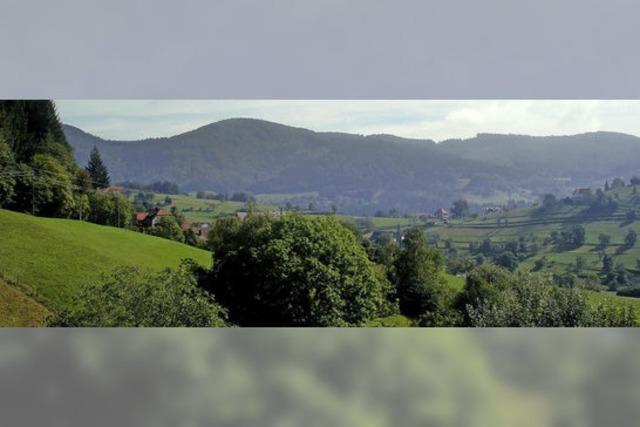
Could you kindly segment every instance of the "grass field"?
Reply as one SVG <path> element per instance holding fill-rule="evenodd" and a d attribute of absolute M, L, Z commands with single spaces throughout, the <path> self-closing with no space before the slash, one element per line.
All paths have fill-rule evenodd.
<path fill-rule="evenodd" d="M 31 327 L 42 326 L 49 312 L 44 306 L 33 299 L 20 290 L 7 284 L 4 280 L 0 279 L 0 327 Z"/>
<path fill-rule="evenodd" d="M 597 271 L 601 268 L 601 258 L 596 248 L 599 234 L 611 235 L 611 243 L 606 252 L 613 256 L 616 263 L 620 263 L 633 272 L 636 268 L 636 261 L 640 256 L 640 242 L 630 249 L 621 251 L 627 233 L 631 228 L 640 234 L 640 221 L 628 222 L 625 217 L 630 210 L 640 210 L 640 206 L 634 201 L 634 196 L 628 187 L 606 193 L 614 196 L 619 205 L 615 211 L 599 214 L 587 214 L 584 206 L 564 206 L 549 212 L 542 212 L 534 208 L 520 209 L 500 214 L 493 214 L 469 221 L 453 221 L 448 225 L 438 225 L 429 229 L 428 232 L 437 234 L 442 239 L 452 239 L 459 249 L 466 250 L 470 242 L 488 238 L 494 241 L 506 241 L 522 236 L 534 236 L 542 247 L 539 253 L 521 264 L 521 268 L 530 268 L 537 259 L 544 256 L 550 261 L 552 269 L 563 269 L 574 262 L 578 256 L 583 256 L 588 270 Z M 586 237 L 584 246 L 568 251 L 558 251 L 552 246 L 542 246 L 543 240 L 553 232 L 574 224 L 581 224 L 585 227 Z"/>
<path fill-rule="evenodd" d="M 154 193 L 154 201 L 159 204 L 162 204 L 167 196 L 171 198 L 172 203 L 164 208 L 175 206 L 182 211 L 188 222 L 195 223 L 212 223 L 218 218 L 232 215 L 239 210 L 245 209 L 248 205 L 244 202 L 228 201 L 223 201 L 204 199 L 199 199 L 192 195 L 169 195 Z M 278 209 L 275 205 L 262 203 L 256 206 L 257 211 L 270 212 Z"/>
<path fill-rule="evenodd" d="M 163 205 L 166 197 L 171 198 L 172 204 L 163 207 L 167 209 L 171 206 L 175 206 L 182 211 L 188 222 L 195 223 L 210 223 L 223 216 L 233 215 L 237 211 L 246 207 L 246 204 L 242 202 L 210 200 L 206 199 L 198 199 L 194 197 L 185 195 L 170 195 L 154 193 L 154 202 Z"/>
<path fill-rule="evenodd" d="M 131 231 L 71 220 L 34 217 L 0 209 L 0 273 L 11 283 L 18 283 L 34 290 L 36 294 L 36 300 L 53 309 L 61 308 L 80 284 L 99 278 L 101 274 L 121 265 L 133 265 L 152 270 L 161 270 L 167 267 L 177 266 L 182 258 L 190 258 L 207 267 L 211 262 L 211 256 L 209 252 L 171 241 Z"/>

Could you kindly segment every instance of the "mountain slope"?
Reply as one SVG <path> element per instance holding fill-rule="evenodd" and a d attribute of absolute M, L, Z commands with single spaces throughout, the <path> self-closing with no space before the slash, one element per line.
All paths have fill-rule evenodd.
<path fill-rule="evenodd" d="M 98 147 L 115 181 L 136 181 L 146 183 L 158 180 L 173 180 L 185 190 L 246 191 L 254 193 L 289 193 L 316 192 L 337 202 L 341 209 L 353 213 L 372 213 L 376 209 L 424 210 L 448 205 L 455 199 L 469 193 L 489 197 L 498 193 L 516 193 L 524 190 L 534 193 L 552 192 L 561 193 L 577 186 L 592 184 L 617 175 L 626 176 L 640 172 L 640 166 L 633 160 L 640 155 L 640 139 L 626 135 L 600 132 L 566 137 L 536 137 L 483 134 L 469 140 L 447 141 L 437 144 L 429 140 L 411 140 L 388 135 L 365 136 L 341 133 L 317 132 L 254 119 L 228 119 L 171 137 L 133 141 L 107 141 L 66 125 L 65 133 L 79 163 L 85 164 L 90 150 L 94 145 Z"/>
<path fill-rule="evenodd" d="M 211 264 L 211 256 L 209 252 L 171 241 L 131 231 L 72 220 L 35 217 L 0 209 L 0 273 L 11 282 L 17 282 L 22 286 L 33 289 L 37 293 L 38 299 L 49 308 L 59 308 L 66 302 L 78 285 L 97 279 L 102 273 L 111 271 L 115 266 L 132 265 L 158 271 L 170 266 L 177 266 L 182 258 L 191 258 L 203 265 Z"/>

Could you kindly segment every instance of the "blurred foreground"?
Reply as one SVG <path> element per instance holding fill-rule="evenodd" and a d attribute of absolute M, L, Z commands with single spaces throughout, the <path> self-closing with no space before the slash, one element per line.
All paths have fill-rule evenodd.
<path fill-rule="evenodd" d="M 86 330 L 0 330 L 0 406 L 2 425 L 13 426 L 211 426 L 492 426 L 636 426 L 640 413 L 637 403 L 640 389 L 640 332 L 619 329 L 599 330 L 528 329 L 496 330 L 273 329 L 240 329 Z"/>

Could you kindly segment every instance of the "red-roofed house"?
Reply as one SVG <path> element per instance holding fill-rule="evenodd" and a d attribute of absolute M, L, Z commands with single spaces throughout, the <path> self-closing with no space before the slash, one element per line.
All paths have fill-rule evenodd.
<path fill-rule="evenodd" d="M 441 207 L 442 208 L 439 208 L 435 211 L 434 216 L 439 219 L 445 221 L 447 221 L 449 215 L 447 210 Z"/>
<path fill-rule="evenodd" d="M 136 225 L 146 228 L 155 226 L 160 218 L 169 215 L 168 211 L 158 208 L 154 208 L 147 211 L 139 212 L 136 213 L 135 216 Z"/>

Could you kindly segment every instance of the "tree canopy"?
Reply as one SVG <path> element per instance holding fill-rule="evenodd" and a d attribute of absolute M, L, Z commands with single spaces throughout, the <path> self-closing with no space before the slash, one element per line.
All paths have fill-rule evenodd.
<path fill-rule="evenodd" d="M 214 269 L 204 284 L 229 311 L 231 320 L 243 326 L 257 325 L 298 326 L 337 326 L 360 325 L 373 318 L 386 314 L 388 284 L 382 275 L 377 273 L 354 234 L 332 217 L 304 217 L 293 213 L 279 218 L 272 218 L 262 215 L 250 215 L 243 223 L 235 218 L 219 220 L 209 234 L 209 243 L 214 255 Z"/>

